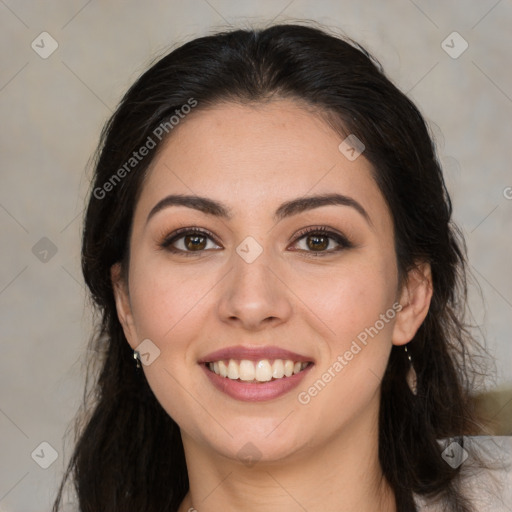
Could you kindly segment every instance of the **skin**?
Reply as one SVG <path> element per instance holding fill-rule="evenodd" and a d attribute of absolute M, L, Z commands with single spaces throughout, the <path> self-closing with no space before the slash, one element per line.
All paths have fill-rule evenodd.
<path fill-rule="evenodd" d="M 380 384 L 392 345 L 403 345 L 410 341 L 427 314 L 432 292 L 430 269 L 425 263 L 409 273 L 405 286 L 399 288 L 392 219 L 386 203 L 373 178 L 370 165 L 363 155 L 350 162 L 337 148 L 343 139 L 318 116 L 289 100 L 276 100 L 263 104 L 242 105 L 226 103 L 190 114 L 176 129 L 153 161 L 134 214 L 127 283 L 123 279 L 118 263 L 111 268 L 118 312 L 129 345 L 135 349 L 147 337 L 161 350 L 159 357 L 143 369 L 156 398 L 180 426 L 189 471 L 190 491 L 179 510 L 218 511 L 395 511 L 394 495 L 383 476 L 378 459 L 378 417 Z M 215 350 L 236 345 L 259 346 L 275 345 L 310 357 L 316 364 L 296 389 L 274 400 L 262 402 L 235 401 L 212 386 L 197 360 Z M 351 345 L 352 341 L 398 301 L 403 307 L 324 388 L 305 405 L 299 402 L 296 394 L 309 388 Z M 305 211 L 276 222 L 272 215 L 283 202 L 309 195 L 337 192 L 352 197 L 367 211 L 369 222 L 351 206 L 329 205 Z M 232 219 L 221 219 L 182 205 L 160 209 L 146 224 L 149 211 L 168 194 L 193 194 L 218 200 L 231 210 Z M 180 227 L 201 227 L 215 234 L 205 249 L 188 256 L 171 253 L 159 245 L 164 238 Z M 307 243 L 308 237 L 297 238 L 298 230 L 310 226 L 325 226 L 348 237 L 354 246 L 318 257 Z M 254 262 L 248 264 L 235 250 L 248 235 L 254 238 L 264 250 Z M 237 454 L 250 441 L 256 462 L 246 465 Z M 173 245 L 185 250 L 183 237 Z M 332 238 L 326 251 L 339 246 Z"/>

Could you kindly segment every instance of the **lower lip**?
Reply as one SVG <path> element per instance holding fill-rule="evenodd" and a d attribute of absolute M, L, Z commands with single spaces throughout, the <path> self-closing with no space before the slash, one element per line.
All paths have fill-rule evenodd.
<path fill-rule="evenodd" d="M 210 381 L 217 389 L 235 399 L 243 401 L 263 401 L 275 399 L 289 392 L 293 389 L 297 387 L 306 374 L 314 365 L 310 363 L 307 368 L 292 376 L 261 383 L 245 382 L 231 379 L 223 377 L 208 369 L 205 364 L 201 364 L 202 367 Z"/>

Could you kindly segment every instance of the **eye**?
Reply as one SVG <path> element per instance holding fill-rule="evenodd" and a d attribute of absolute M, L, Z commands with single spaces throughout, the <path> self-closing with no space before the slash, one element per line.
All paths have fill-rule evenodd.
<path fill-rule="evenodd" d="M 309 253 L 313 256 L 322 256 L 338 252 L 354 246 L 343 234 L 328 230 L 325 226 L 305 228 L 298 233 L 294 243 L 300 247 L 291 250 L 294 250 Z M 215 249 L 221 249 L 222 247 L 216 243 L 214 235 L 208 231 L 201 228 L 181 228 L 165 238 L 159 245 L 165 249 L 172 253 L 188 256 L 198 255 L 205 251 Z"/>
<path fill-rule="evenodd" d="M 191 256 L 195 253 L 200 253 L 206 250 L 222 248 L 214 242 L 214 238 L 212 234 L 205 230 L 197 228 L 181 228 L 164 239 L 160 246 L 165 249 L 173 253 L 179 253 L 187 256 Z M 207 246 L 210 242 L 211 246 Z"/>
<path fill-rule="evenodd" d="M 299 251 L 310 252 L 312 256 L 321 256 L 334 253 L 354 246 L 344 235 L 328 230 L 325 226 L 320 227 L 309 227 L 304 229 L 299 232 L 295 242 L 295 244 L 299 244 Z"/>

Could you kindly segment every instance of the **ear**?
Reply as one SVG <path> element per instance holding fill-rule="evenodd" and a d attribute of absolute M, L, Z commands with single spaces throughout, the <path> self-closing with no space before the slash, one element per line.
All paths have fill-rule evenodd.
<path fill-rule="evenodd" d="M 430 264 L 426 263 L 421 263 L 409 271 L 401 292 L 400 301 L 402 308 L 397 314 L 392 337 L 392 341 L 394 345 L 404 345 L 410 341 L 414 336 L 424 320 L 427 314 L 429 309 L 433 291 L 431 269 Z"/>
<path fill-rule="evenodd" d="M 111 268 L 111 280 L 116 304 L 117 314 L 127 340 L 131 347 L 134 348 L 138 345 L 138 339 L 132 314 L 128 288 L 128 285 L 123 278 L 121 264 L 116 262 Z"/>

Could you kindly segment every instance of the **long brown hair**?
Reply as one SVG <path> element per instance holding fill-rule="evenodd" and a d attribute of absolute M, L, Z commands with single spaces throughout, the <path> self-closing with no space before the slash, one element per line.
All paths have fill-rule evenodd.
<path fill-rule="evenodd" d="M 467 349 L 477 344 L 465 322 L 466 296 L 465 248 L 461 234 L 451 221 L 452 207 L 428 128 L 417 107 L 386 77 L 379 63 L 359 44 L 312 27 L 297 25 L 279 25 L 259 30 L 234 30 L 192 40 L 160 59 L 131 86 L 102 132 L 83 233 L 82 265 L 84 278 L 101 319 L 91 342 L 91 353 L 100 372 L 91 371 L 82 413 L 77 421 L 77 440 L 53 510 L 58 512 L 65 482 L 72 478 L 81 512 L 157 512 L 177 510 L 188 489 L 188 478 L 179 427 L 158 403 L 142 372 L 137 370 L 117 316 L 109 268 L 119 261 L 127 270 L 130 228 L 135 207 L 146 171 L 165 137 L 154 137 L 155 129 L 194 99 L 197 110 L 220 101 L 261 101 L 272 96 L 294 99 L 318 108 L 341 135 L 355 134 L 366 146 L 365 156 L 375 168 L 375 180 L 390 208 L 394 224 L 397 261 L 402 277 L 419 261 L 431 264 L 434 291 L 428 315 L 409 346 L 417 376 L 417 395 L 411 394 L 405 378 L 410 364 L 402 347 L 393 347 L 382 383 L 379 428 L 379 456 L 384 475 L 393 488 L 399 512 L 415 511 L 413 495 L 443 495 L 452 510 L 470 511 L 458 487 L 458 472 L 443 460 L 438 439 L 468 434 L 474 427 L 468 395 L 472 379 L 472 362 Z M 127 168 L 125 163 L 152 136 L 156 146 L 141 162 Z"/>

